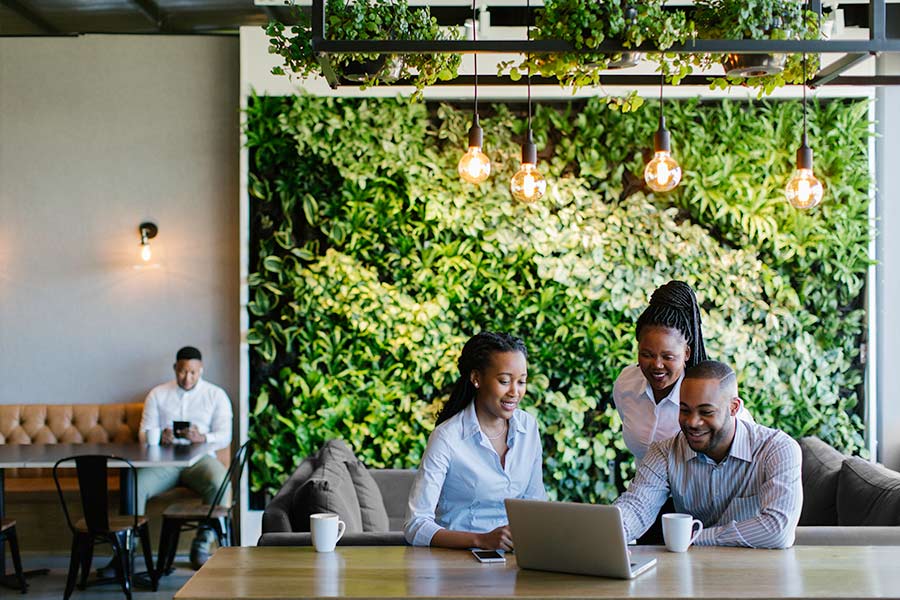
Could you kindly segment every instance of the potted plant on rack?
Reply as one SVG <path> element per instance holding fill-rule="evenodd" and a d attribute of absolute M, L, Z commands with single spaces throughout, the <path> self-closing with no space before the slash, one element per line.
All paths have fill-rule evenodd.
<path fill-rule="evenodd" d="M 763 39 L 784 40 L 817 39 L 819 35 L 819 16 L 806 8 L 802 0 L 696 0 L 693 16 L 699 39 Z M 708 54 L 672 56 L 670 64 L 662 66 L 670 72 L 673 66 L 679 71 L 672 79 L 675 84 L 695 66 L 707 69 L 720 62 L 725 70 L 725 76 L 713 79 L 711 87 L 724 89 L 732 85 L 742 85 L 758 88 L 760 96 L 770 94 L 774 89 L 789 83 L 798 84 L 804 81 L 801 54 Z M 818 67 L 818 55 L 808 55 L 809 73 L 815 73 Z"/>
<path fill-rule="evenodd" d="M 325 8 L 325 35 L 328 40 L 433 40 L 460 39 L 459 29 L 442 29 L 426 8 L 410 8 L 406 0 L 327 0 Z M 401 54 L 389 56 L 374 54 L 331 54 L 330 59 L 337 76 L 359 83 L 361 88 L 408 78 L 416 88 L 414 98 L 420 98 L 425 87 L 439 81 L 457 77 L 461 56 L 453 54 L 438 53 L 434 54 Z M 265 27 L 269 39 L 269 52 L 283 57 L 285 65 L 272 68 L 272 73 L 280 75 L 290 74 L 306 77 L 322 74 L 321 66 L 312 47 L 312 32 L 308 17 L 299 7 L 293 6 L 299 24 L 291 26 L 273 20 Z"/>
<path fill-rule="evenodd" d="M 531 39 L 569 41 L 576 51 L 551 54 L 533 54 L 514 67 L 509 63 L 501 63 L 501 72 L 508 67 L 511 78 L 517 79 L 529 71 L 533 74 L 557 78 L 561 85 L 570 86 L 575 90 L 587 85 L 600 85 L 603 71 L 634 66 L 640 59 L 640 47 L 645 44 L 654 47 L 648 58 L 652 60 L 662 51 L 676 43 L 683 43 L 694 34 L 692 25 L 682 10 L 664 11 L 665 0 L 545 0 L 543 10 L 537 12 Z M 639 107 L 643 101 L 634 91 L 624 98 L 607 97 L 608 106 L 626 111 Z M 620 41 L 624 47 L 635 50 L 631 52 L 606 53 L 597 48 L 606 40 Z"/>

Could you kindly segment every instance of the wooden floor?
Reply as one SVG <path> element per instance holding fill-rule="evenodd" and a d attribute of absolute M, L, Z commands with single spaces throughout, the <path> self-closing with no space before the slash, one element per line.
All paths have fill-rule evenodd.
<path fill-rule="evenodd" d="M 5 600 L 60 600 L 63 594 L 68 566 L 68 557 L 56 555 L 47 556 L 30 553 L 22 557 L 24 569 L 50 568 L 50 574 L 29 578 L 29 591 L 24 596 L 15 590 L 0 586 L 0 599 Z M 160 580 L 159 590 L 155 592 L 140 587 L 134 588 L 133 600 L 171 600 L 175 594 L 195 572 L 190 567 L 188 557 L 184 555 L 176 558 L 174 573 Z M 83 591 L 76 588 L 70 600 L 124 600 L 125 596 L 118 584 L 110 584 L 89 586 Z M 108 562 L 106 556 L 95 557 L 95 566 Z M 7 556 L 7 568 L 11 570 L 11 564 Z"/>

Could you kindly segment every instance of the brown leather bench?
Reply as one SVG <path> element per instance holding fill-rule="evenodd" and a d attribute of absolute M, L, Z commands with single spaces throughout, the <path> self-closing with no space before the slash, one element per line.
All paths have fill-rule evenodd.
<path fill-rule="evenodd" d="M 131 442 L 137 443 L 143 403 L 114 403 L 66 405 L 27 404 L 0 405 L 0 444 L 29 444 Z M 16 519 L 20 547 L 23 552 L 34 552 L 68 554 L 71 542 L 70 535 L 65 523 L 50 469 L 6 469 L 5 474 L 5 516 Z M 162 511 L 173 502 L 195 499 L 200 504 L 200 498 L 187 488 L 176 488 L 149 500 L 146 513 L 150 521 L 154 549 L 157 545 Z M 74 475 L 66 475 L 61 482 L 63 489 L 73 493 L 77 489 Z M 230 459 L 228 448 L 217 452 L 218 459 L 227 465 Z M 119 487 L 118 477 L 110 477 L 110 490 L 117 495 Z M 190 539 L 182 539 L 185 552 L 189 547 Z"/>

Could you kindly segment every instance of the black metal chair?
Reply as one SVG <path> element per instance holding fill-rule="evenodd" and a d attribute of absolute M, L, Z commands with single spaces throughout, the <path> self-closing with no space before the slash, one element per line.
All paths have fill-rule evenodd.
<path fill-rule="evenodd" d="M 79 571 L 81 575 L 79 589 L 86 589 L 95 543 L 109 543 L 112 547 L 116 576 L 112 581 L 118 581 L 128 600 L 132 598 L 133 553 L 136 536 L 140 539 L 148 574 L 154 591 L 158 589 L 158 579 L 153 565 L 151 544 L 147 519 L 137 514 L 137 496 L 133 497 L 132 515 L 110 515 L 108 482 L 109 460 L 124 463 L 130 471 L 132 479 L 137 482 L 137 470 L 128 460 L 120 457 L 104 455 L 84 455 L 61 459 L 53 466 L 53 476 L 67 523 L 73 535 L 73 540 L 64 599 L 68 600 L 74 590 Z M 58 472 L 62 463 L 75 462 L 83 517 L 74 522 L 61 487 Z M 106 579 L 97 583 L 107 583 Z"/>
<path fill-rule="evenodd" d="M 232 502 L 227 506 L 220 505 L 230 485 L 232 490 L 236 490 L 248 456 L 248 440 L 237 450 L 211 505 L 202 505 L 194 503 L 175 503 L 164 509 L 157 563 L 157 578 L 170 574 L 173 570 L 173 564 L 181 532 L 208 529 L 215 533 L 220 547 L 236 545 L 235 532 L 233 525 L 233 510 L 236 494 L 232 494 Z"/>
<path fill-rule="evenodd" d="M 0 522 L 0 542 L 8 542 L 10 547 L 10 552 L 13 562 L 15 572 L 15 576 L 18 583 L 18 589 L 24 594 L 27 590 L 27 584 L 22 567 L 16 532 L 16 520 L 4 518 Z M 6 573 L 0 573 L 0 577 L 6 579 Z"/>

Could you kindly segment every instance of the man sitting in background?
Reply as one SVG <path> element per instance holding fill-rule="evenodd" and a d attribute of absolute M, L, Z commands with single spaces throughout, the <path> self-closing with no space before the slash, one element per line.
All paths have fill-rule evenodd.
<path fill-rule="evenodd" d="M 226 467 L 215 458 L 214 450 L 230 447 L 233 417 L 231 403 L 223 389 L 201 379 L 203 368 L 201 353 L 197 348 L 188 346 L 178 350 L 174 366 L 175 380 L 154 387 L 146 397 L 140 428 L 140 440 L 145 443 L 148 429 L 161 430 L 160 443 L 168 446 L 182 439 L 189 443 L 206 443 L 211 445 L 210 452 L 191 467 L 152 467 L 139 470 L 137 487 L 138 513 L 144 514 L 148 499 L 178 485 L 186 486 L 201 495 L 205 504 L 211 504 L 227 472 Z M 207 529 L 199 529 L 191 547 L 190 560 L 194 569 L 199 569 L 208 559 L 210 546 L 215 537 L 214 532 Z M 188 428 L 176 432 L 174 422 L 189 422 Z"/>
<path fill-rule="evenodd" d="M 688 513 L 702 522 L 705 527 L 694 543 L 702 545 L 741 546 L 757 548 L 786 548 L 792 546 L 802 504 L 801 469 L 801 452 L 798 444 L 783 432 L 736 418 L 742 404 L 738 395 L 736 375 L 728 365 L 715 361 L 704 361 L 687 370 L 680 391 L 679 433 L 673 438 L 653 443 L 644 458 L 629 489 L 613 503 L 621 508 L 627 539 L 636 539 L 649 528 L 670 493 L 677 512 Z"/>

